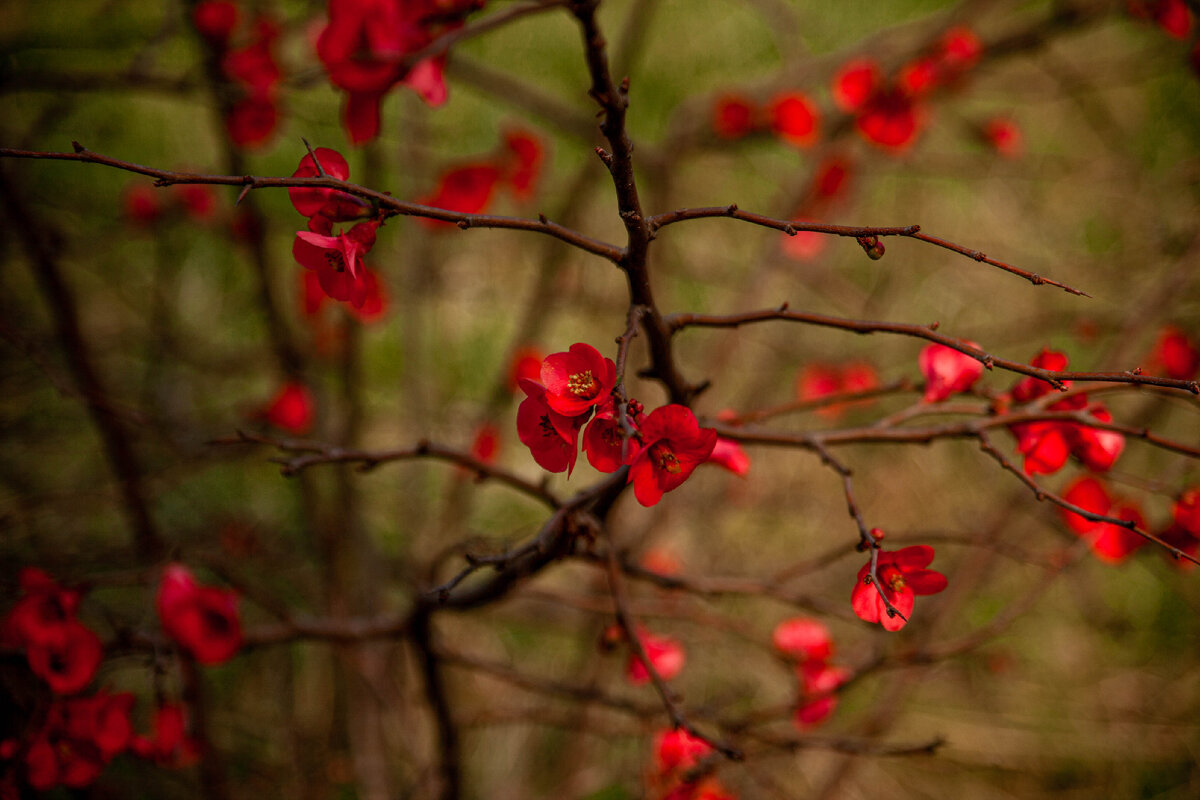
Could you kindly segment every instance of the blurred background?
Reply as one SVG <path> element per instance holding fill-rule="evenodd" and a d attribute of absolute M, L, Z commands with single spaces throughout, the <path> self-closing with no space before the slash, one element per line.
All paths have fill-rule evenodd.
<path fill-rule="evenodd" d="M 0 610 L 18 602 L 17 570 L 31 564 L 88 591 L 78 614 L 107 645 L 95 686 L 134 693 L 133 728 L 148 731 L 154 704 L 182 697 L 205 757 L 177 770 L 122 754 L 84 789 L 53 788 L 62 797 L 450 797 L 438 754 L 447 724 L 457 733 L 462 798 L 603 798 L 662 797 L 652 737 L 672 725 L 652 687 L 628 680 L 628 647 L 605 639 L 614 609 L 598 548 L 582 546 L 494 604 L 434 615 L 424 644 L 409 630 L 364 638 L 302 633 L 287 621 L 402 618 L 419 592 L 453 578 L 472 556 L 500 555 L 533 539 L 550 514 L 538 501 L 451 464 L 414 459 L 367 470 L 325 463 L 282 477 L 276 447 L 237 441 L 238 435 L 380 451 L 430 441 L 476 455 L 566 498 L 604 479 L 581 459 L 571 478 L 541 471 L 516 436 L 512 365 L 524 347 L 542 356 L 585 341 L 613 359 L 629 306 L 625 276 L 610 263 L 533 232 L 432 227 L 407 216 L 388 218 L 368 259 L 381 295 L 364 309 L 309 294 L 290 247 L 305 223 L 283 191 L 169 186 L 109 166 L 3 158 L 0 252 Z M 851 238 L 796 236 L 721 218 L 664 227 L 653 244 L 650 275 L 662 311 L 724 314 L 778 306 L 854 319 L 927 324 L 1025 364 L 1046 347 L 1066 353 L 1074 370 L 1155 370 L 1164 329 L 1200 338 L 1200 93 L 1196 9 L 1182 2 L 793 2 L 789 0 L 605 0 L 598 9 L 615 75 L 630 77 L 628 123 L 646 211 L 729 204 L 777 218 L 877 226 L 907 225 L 1088 292 L 1082 298 L 915 240 L 889 238 L 878 262 Z M 645 627 L 680 644 L 687 660 L 671 683 L 690 719 L 739 743 L 746 760 L 705 762 L 729 797 L 1200 797 L 1200 592 L 1195 574 L 1149 545 L 1115 566 L 1095 557 L 1055 510 L 967 438 L 837 447 L 867 525 L 887 531 L 886 545 L 932 544 L 949 590 L 919 599 L 911 622 L 896 634 L 858 620 L 848 602 L 863 557 L 838 476 L 807 451 L 749 446 L 746 476 L 706 466 L 652 509 L 622 495 L 606 527 L 623 560 L 630 610 Z M 352 147 L 341 119 L 344 99 L 313 50 L 328 14 L 323 3 L 246 2 L 223 46 L 198 32 L 194 4 L 117 0 L 0 4 L 0 147 L 68 153 L 74 140 L 95 153 L 156 168 L 223 175 L 290 176 L 311 144 L 345 154 L 352 181 L 416 202 L 453 198 L 445 177 L 463 166 L 508 164 L 515 131 L 537 143 L 537 178 L 523 191 L 498 183 L 484 190 L 483 212 L 550 219 L 604 241 L 624 243 L 610 176 L 592 148 L 601 144 L 577 23 L 564 8 L 539 9 L 457 43 L 445 61 L 448 100 L 434 109 L 404 86 L 385 95 L 379 137 Z M 804 397 L 803 370 L 866 369 L 881 392 L 850 409 L 807 406 L 762 423 L 786 432 L 953 419 L 921 408 L 920 340 L 783 323 L 684 331 L 673 342 L 685 377 L 712 383 L 693 406 L 702 420 L 774 408 Z M 155 646 L 154 589 L 170 560 L 239 593 L 247 646 L 228 663 L 196 670 Z M 771 645 L 776 623 L 799 615 L 821 620 L 851 678 L 828 719 L 797 729 L 795 669 Z M 1161 533 L 1183 491 L 1200 483 L 1197 460 L 1132 438 L 1103 481 Z M 1196 448 L 1198 402 L 1184 393 L 1126 386 L 1100 393 L 1114 420 Z M 46 695 L 12 647 L 5 650 L 6 740 L 19 741 Z M 893 139 L 883 143 L 838 81 L 861 58 L 879 70 L 871 102 L 892 110 Z M 956 406 L 959 417 L 983 416 L 1019 376 L 993 370 Z M 627 388 L 650 409 L 667 401 L 660 385 L 634 377 L 649 359 L 634 339 Z M 1037 482 L 1058 493 L 1087 471 L 1074 462 Z M 491 0 L 463 30 L 523 4 Z M 813 120 L 777 110 L 790 93 L 801 95 Z M 993 443 L 1020 468 L 1012 436 L 996 430 Z M 230 69 L 228 52 L 256 53 L 254 69 Z M 430 700 L 429 669 L 441 677 L 446 708 Z M 7 751 L 5 779 L 20 782 L 21 763 Z M 927 61 L 944 65 L 926 85 L 915 71 Z"/>

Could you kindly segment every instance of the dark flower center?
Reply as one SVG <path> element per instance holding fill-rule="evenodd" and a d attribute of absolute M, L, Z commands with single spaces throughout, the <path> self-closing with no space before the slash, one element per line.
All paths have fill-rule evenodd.
<path fill-rule="evenodd" d="M 678 459 L 666 444 L 662 442 L 657 442 L 650 447 L 650 457 L 654 466 L 670 474 L 676 474 L 680 472 L 682 467 Z"/>

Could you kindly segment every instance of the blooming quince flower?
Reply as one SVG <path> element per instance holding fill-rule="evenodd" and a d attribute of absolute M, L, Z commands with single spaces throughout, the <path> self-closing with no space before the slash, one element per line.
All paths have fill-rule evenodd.
<path fill-rule="evenodd" d="M 1095 554 L 1102 560 L 1111 564 L 1120 563 L 1148 541 L 1128 528 L 1110 523 L 1090 520 L 1074 512 L 1063 509 L 1062 514 L 1065 524 L 1078 536 L 1088 539 Z M 1063 498 L 1069 503 L 1095 514 L 1113 517 L 1132 522 L 1144 530 L 1145 524 L 1140 510 L 1131 504 L 1114 500 L 1103 483 L 1096 478 L 1088 476 L 1080 478 L 1073 482 L 1063 494 Z"/>
<path fill-rule="evenodd" d="M 283 385 L 278 393 L 263 411 L 263 416 L 270 424 L 296 435 L 306 435 L 311 429 L 315 414 L 315 404 L 311 390 L 303 384 L 295 381 L 289 381 Z"/>
<path fill-rule="evenodd" d="M 833 654 L 834 648 L 830 634 L 826 626 L 817 620 L 805 617 L 795 617 L 779 623 L 775 628 L 772 635 L 773 645 L 778 652 L 787 657 L 800 662 L 811 660 L 816 661 L 827 661 Z"/>
<path fill-rule="evenodd" d="M 822 660 L 810 660 L 798 665 L 797 672 L 800 684 L 800 701 L 793 716 L 793 721 L 797 728 L 804 730 L 818 725 L 830 716 L 836 708 L 839 699 L 835 693 L 850 677 L 850 671 L 844 667 L 830 664 Z"/>
<path fill-rule="evenodd" d="M 877 65 L 867 58 L 849 62 L 834 76 L 833 91 L 834 100 L 843 110 L 855 114 L 855 127 L 866 140 L 882 147 L 899 151 L 910 145 L 924 124 L 925 114 L 912 95 L 900 85 L 890 85 L 884 81 Z"/>
<path fill-rule="evenodd" d="M 368 291 L 362 259 L 374 245 L 380 221 L 372 220 L 356 224 L 349 231 L 333 236 L 327 219 L 321 216 L 310 218 L 310 224 L 324 229 L 319 232 L 299 231 L 293 244 L 293 257 L 303 266 L 316 272 L 322 289 L 333 299 L 347 301 L 359 308 L 365 303 Z"/>
<path fill-rule="evenodd" d="M 617 406 L 612 396 L 597 407 L 597 412 L 585 430 L 583 438 L 583 448 L 592 467 L 603 473 L 612 473 L 629 461 L 629 457 L 636 452 L 640 445 L 634 437 L 626 438 L 624 429 L 617 418 Z M 632 432 L 636 432 L 637 428 L 636 417 L 640 410 L 640 404 L 635 405 L 635 401 L 629 404 L 626 419 Z"/>
<path fill-rule="evenodd" d="M 928 403 L 940 402 L 953 394 L 966 391 L 983 375 L 983 364 L 973 357 L 955 349 L 934 343 L 923 348 L 919 356 L 919 367 L 926 380 L 923 400 Z M 976 343 L 967 340 L 966 344 L 979 348 Z"/>
<path fill-rule="evenodd" d="M 925 568 L 933 561 L 935 550 L 926 545 L 915 545 L 896 551 L 879 551 L 877 561 L 877 582 L 866 583 L 870 568 L 870 561 L 859 570 L 852 596 L 852 609 L 864 621 L 881 624 L 889 632 L 903 628 L 914 607 L 915 596 L 937 594 L 946 588 L 948 579 L 942 574 Z M 898 613 L 892 615 L 887 603 Z"/>
<path fill-rule="evenodd" d="M 788 92 L 776 96 L 768 105 L 767 112 L 770 128 L 787 143 L 800 148 L 811 146 L 818 138 L 820 117 L 814 104 L 808 96 L 801 92 Z"/>
<path fill-rule="evenodd" d="M 183 564 L 173 563 L 166 567 L 156 598 L 157 610 L 165 632 L 197 661 L 204 664 L 218 664 L 229 660 L 242 646 L 242 632 L 237 606 L 239 597 L 235 592 L 199 585 L 190 571 Z"/>
<path fill-rule="evenodd" d="M 298 212 L 307 217 L 322 216 L 334 222 L 350 220 L 362 216 L 367 206 L 365 202 L 347 193 L 325 188 L 289 187 L 287 191 L 291 202 Z M 303 157 L 291 177 L 317 177 L 321 175 L 317 162 L 328 177 L 344 180 L 349 178 L 350 171 L 346 159 L 336 150 L 321 147 Z"/>
<path fill-rule="evenodd" d="M 492 164 L 483 163 L 458 167 L 443 174 L 434 193 L 420 201 L 423 205 L 466 214 L 478 214 L 486 210 L 490 203 L 496 187 L 504 176 L 502 169 Z M 421 224 L 433 228 L 450 228 L 454 223 L 428 218 L 421 218 Z"/>
<path fill-rule="evenodd" d="M 686 656 L 682 645 L 672 637 L 656 635 L 644 630 L 639 630 L 637 636 L 648 659 L 662 680 L 671 680 L 680 673 L 686 661 Z M 650 675 L 641 659 L 631 651 L 626 669 L 627 680 L 634 686 L 643 685 L 650 681 Z"/>
<path fill-rule="evenodd" d="M 756 112 L 750 100 L 740 95 L 728 94 L 718 98 L 714 104 L 712 121 L 714 133 L 720 138 L 733 140 L 741 138 L 749 134 L 754 130 L 756 123 Z"/>
<path fill-rule="evenodd" d="M 543 360 L 540 373 L 541 381 L 546 390 L 545 398 L 548 405 L 559 414 L 570 417 L 588 413 L 593 408 L 610 399 L 612 390 L 616 383 L 616 368 L 613 361 L 603 356 L 593 347 L 585 343 L 575 343 L 568 351 L 551 354 Z"/>
<path fill-rule="evenodd" d="M 655 506 L 665 492 L 673 490 L 686 481 L 696 467 L 708 459 L 717 442 L 716 430 L 700 427 L 692 411 L 681 405 L 672 404 L 658 408 L 645 417 L 641 423 L 642 446 L 631 459 L 628 481 L 634 485 L 634 494 L 642 506 Z"/>
<path fill-rule="evenodd" d="M 1188 380 L 1194 377 L 1200 368 L 1200 342 L 1189 338 L 1180 328 L 1170 325 L 1162 328 L 1152 351 L 1150 361 L 1153 369 L 1160 370 L 1167 377 L 1179 380 Z"/>
<path fill-rule="evenodd" d="M 543 144 L 531 133 L 524 130 L 510 130 L 505 135 L 506 158 L 502 167 L 507 184 L 518 202 L 528 202 L 534 195 L 545 157 Z"/>
<path fill-rule="evenodd" d="M 537 464 L 548 471 L 555 473 L 565 471 L 570 475 L 577 460 L 579 430 L 585 420 L 585 417 L 569 417 L 558 413 L 547 404 L 545 387 L 537 382 L 522 378 L 518 383 L 527 396 L 518 407 L 517 424 L 519 440 L 529 448 Z"/>
<path fill-rule="evenodd" d="M 740 444 L 735 440 L 718 437 L 712 452 L 706 462 L 723 468 L 743 478 L 748 474 L 750 467 L 750 458 Z"/>

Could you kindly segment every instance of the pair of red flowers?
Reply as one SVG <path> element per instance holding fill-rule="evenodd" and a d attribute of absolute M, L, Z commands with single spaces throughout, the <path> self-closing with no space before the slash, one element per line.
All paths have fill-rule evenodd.
<path fill-rule="evenodd" d="M 78 589 L 62 587 L 43 571 L 32 566 L 20 570 L 19 582 L 23 594 L 4 619 L 0 632 L 0 641 L 9 646 L 23 649 L 31 670 L 57 694 L 65 695 L 79 693 L 91 682 L 102 659 L 102 646 L 98 636 L 76 618 L 76 613 L 84 592 Z"/>
<path fill-rule="evenodd" d="M 713 128 L 716 135 L 726 139 L 738 139 L 761 129 L 768 130 L 790 145 L 802 148 L 808 147 L 815 143 L 819 135 L 820 114 L 812 100 L 804 93 L 797 91 L 778 93 L 762 108 L 757 108 L 751 100 L 741 95 L 733 94 L 724 95 L 717 100 L 713 110 Z"/>
<path fill-rule="evenodd" d="M 681 728 L 661 731 L 655 735 L 653 747 L 654 753 L 652 769 L 648 781 L 650 791 L 648 796 L 657 800 L 735 800 L 735 795 L 726 789 L 715 776 L 708 774 L 701 768 L 703 763 L 713 759 L 715 752 L 709 744 Z"/>
<path fill-rule="evenodd" d="M 832 714 L 838 701 L 835 691 L 849 679 L 851 673 L 845 667 L 830 664 L 835 649 L 829 631 L 821 622 L 810 618 L 798 617 L 780 622 L 773 631 L 773 643 L 777 651 L 794 664 L 799 686 L 799 698 L 793 719 L 796 727 L 802 730 L 818 725 Z"/>
<path fill-rule="evenodd" d="M 567 352 L 554 353 L 544 358 L 539 372 L 540 382 L 521 377 L 518 382 L 526 397 L 517 410 L 518 439 L 528 447 L 538 465 L 552 472 L 572 471 L 577 460 L 580 430 L 585 427 L 583 447 L 591 466 L 608 474 L 627 464 L 636 499 L 644 506 L 656 505 L 664 493 L 680 486 L 712 454 L 718 438 L 714 429 L 701 428 L 691 410 L 681 405 L 666 405 L 643 417 L 640 404 L 633 400 L 622 410 L 613 393 L 617 379 L 615 363 L 589 345 L 576 342 Z"/>

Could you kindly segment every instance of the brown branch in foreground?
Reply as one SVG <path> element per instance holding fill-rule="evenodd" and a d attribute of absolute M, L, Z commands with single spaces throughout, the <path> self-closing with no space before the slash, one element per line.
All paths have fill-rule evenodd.
<path fill-rule="evenodd" d="M 389 194 L 330 177 L 288 178 L 248 176 L 212 175 L 157 169 L 91 152 L 78 143 L 74 143 L 75 153 L 31 151 L 0 147 L 0 158 L 15 158 L 74 161 L 102 165 L 154 178 L 157 185 L 198 184 L 238 186 L 246 193 L 254 189 L 302 187 L 335 189 L 369 201 L 386 216 L 403 215 L 423 217 L 453 223 L 463 229 L 480 228 L 521 230 L 543 234 L 559 239 L 585 251 L 619 264 L 625 252 L 616 246 L 587 236 L 541 217 L 535 220 L 497 215 L 467 214 L 398 200 Z"/>
<path fill-rule="evenodd" d="M 361 472 L 369 471 L 384 463 L 425 458 L 430 458 L 455 463 L 473 471 L 482 477 L 502 483 L 536 499 L 555 510 L 562 506 L 562 501 L 542 485 L 532 483 L 502 468 L 484 462 L 467 452 L 423 440 L 411 447 L 377 451 L 350 449 L 318 442 L 284 439 L 238 431 L 235 435 L 211 440 L 209 444 L 220 445 L 261 444 L 274 447 L 285 452 L 304 454 L 272 460 L 281 465 L 281 472 L 286 476 L 293 476 L 311 467 L 324 464 L 357 463 Z"/>
<path fill-rule="evenodd" d="M 673 333 L 689 327 L 712 327 L 725 328 L 770 321 L 789 321 L 847 330 L 861 334 L 889 333 L 923 339 L 949 347 L 978 360 L 989 370 L 998 367 L 1005 370 L 1041 379 L 1060 390 L 1066 389 L 1064 381 L 1097 381 L 1156 386 L 1182 390 L 1200 396 L 1200 382 L 1193 380 L 1180 380 L 1143 375 L 1137 371 L 1115 372 L 1078 372 L 1045 370 L 1019 362 L 995 357 L 963 340 L 936 332 L 937 324 L 927 325 L 860 320 L 790 310 L 786 302 L 778 307 L 736 314 L 720 315 L 681 313 L 668 315 L 664 320 Z"/>

